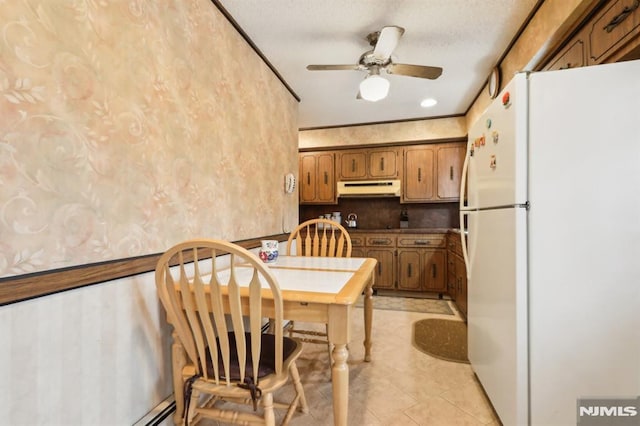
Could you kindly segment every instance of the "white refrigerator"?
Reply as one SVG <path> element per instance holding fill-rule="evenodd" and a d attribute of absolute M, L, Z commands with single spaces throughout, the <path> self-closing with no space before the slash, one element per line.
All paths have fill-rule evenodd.
<path fill-rule="evenodd" d="M 461 227 L 468 278 L 468 344 L 470 364 L 504 425 L 575 425 L 578 420 L 578 398 L 637 398 L 640 394 L 640 60 L 567 70 L 517 74 L 469 130 L 469 142 L 461 191 L 468 196 L 461 203 Z"/>

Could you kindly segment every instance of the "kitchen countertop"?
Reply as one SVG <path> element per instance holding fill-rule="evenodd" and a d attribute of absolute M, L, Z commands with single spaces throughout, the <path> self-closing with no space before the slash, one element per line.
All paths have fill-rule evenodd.
<path fill-rule="evenodd" d="M 386 233 L 409 234 L 442 234 L 450 232 L 455 232 L 459 234 L 460 230 L 456 228 L 393 228 L 385 229 L 387 228 L 379 229 L 381 228 L 373 229 L 351 228 L 347 228 L 348 232 L 353 234 L 358 233 Z"/>

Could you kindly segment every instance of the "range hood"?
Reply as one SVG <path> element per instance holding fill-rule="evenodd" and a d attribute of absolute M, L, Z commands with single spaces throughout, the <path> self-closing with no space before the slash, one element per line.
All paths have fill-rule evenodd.
<path fill-rule="evenodd" d="M 364 181 L 338 181 L 337 188 L 338 197 L 383 197 L 387 196 L 396 197 L 400 197 L 401 187 L 400 180 L 368 180 Z"/>

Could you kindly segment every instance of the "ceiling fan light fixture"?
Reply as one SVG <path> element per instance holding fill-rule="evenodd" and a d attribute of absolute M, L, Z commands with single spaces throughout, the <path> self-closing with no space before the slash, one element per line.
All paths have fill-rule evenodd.
<path fill-rule="evenodd" d="M 360 84 L 359 88 L 361 97 L 368 101 L 375 102 L 385 98 L 388 93 L 390 85 L 389 81 L 377 74 L 371 74 L 364 79 Z"/>

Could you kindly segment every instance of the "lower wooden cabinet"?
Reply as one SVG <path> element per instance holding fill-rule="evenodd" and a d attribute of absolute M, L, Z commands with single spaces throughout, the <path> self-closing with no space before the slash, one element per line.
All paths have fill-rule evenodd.
<path fill-rule="evenodd" d="M 455 275 L 456 297 L 455 301 L 458 308 L 465 318 L 467 317 L 467 308 L 468 304 L 467 291 L 468 288 L 467 281 L 466 267 L 464 261 L 461 257 L 456 255 L 455 260 L 456 265 L 455 270 L 456 271 Z"/>
<path fill-rule="evenodd" d="M 389 234 L 373 233 L 369 234 L 357 233 L 352 233 L 352 257 L 370 257 L 378 260 L 374 289 L 394 290 L 416 292 L 433 292 L 442 294 L 447 292 L 446 234 Z"/>
<path fill-rule="evenodd" d="M 352 244 L 352 257 L 369 257 L 377 260 L 375 282 L 374 289 L 394 289 L 396 285 L 396 235 L 390 234 L 359 234 L 351 234 Z"/>
<path fill-rule="evenodd" d="M 395 263 L 395 249 L 389 248 L 366 248 L 365 257 L 375 258 L 378 262 L 376 267 L 375 288 L 380 289 L 394 289 L 396 272 Z"/>
<path fill-rule="evenodd" d="M 436 292 L 441 294 L 447 292 L 446 283 L 446 266 L 445 259 L 446 253 L 444 250 L 416 249 L 398 249 L 398 256 L 399 271 L 398 278 L 398 289 L 401 290 Z"/>
<path fill-rule="evenodd" d="M 398 237 L 398 290 L 404 290 L 443 293 L 447 292 L 446 283 L 446 236 L 442 234 L 403 234 Z"/>
<path fill-rule="evenodd" d="M 404 290 L 417 291 L 421 290 L 422 274 L 422 262 L 420 249 L 403 249 L 398 252 L 399 275 L 398 280 L 398 290 Z"/>
<path fill-rule="evenodd" d="M 467 281 L 466 266 L 463 259 L 461 242 L 459 234 L 452 233 L 447 236 L 448 241 L 447 244 L 448 249 L 447 254 L 447 287 L 450 297 L 454 300 L 457 307 L 461 314 L 466 318 L 467 316 Z"/>

